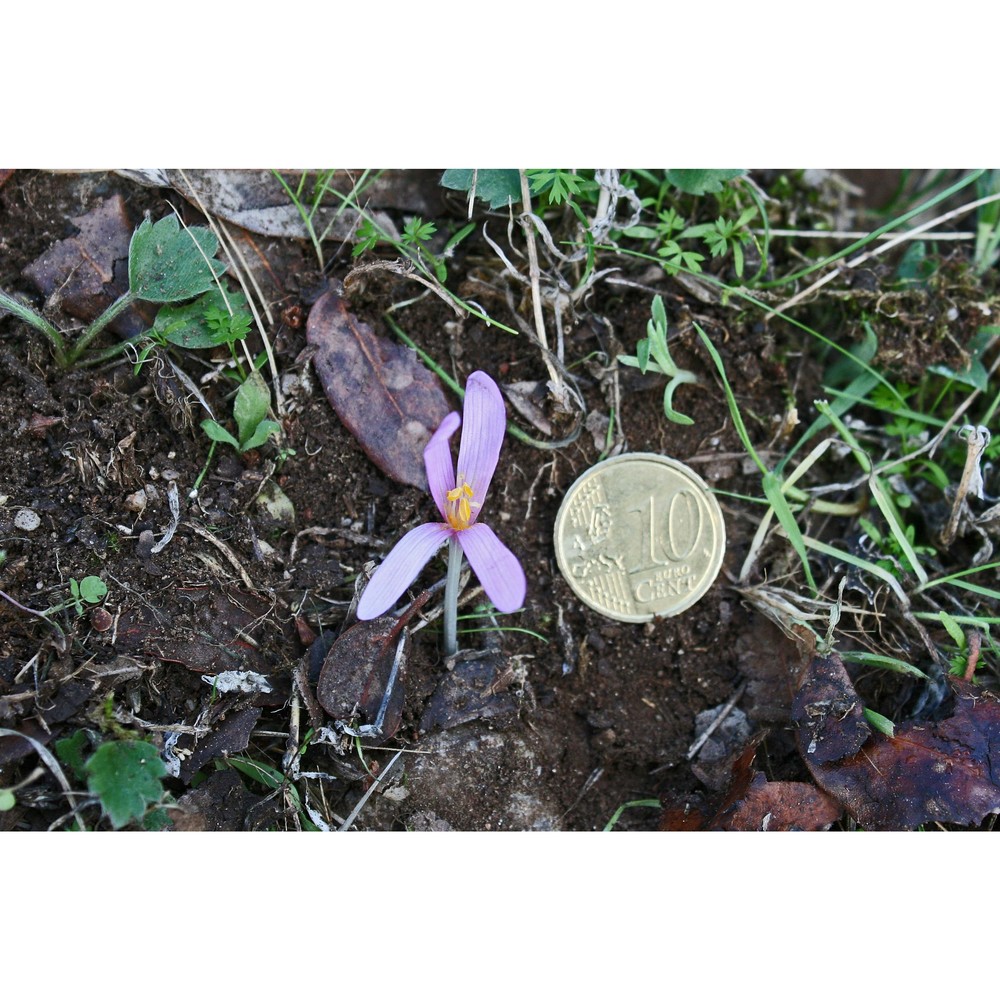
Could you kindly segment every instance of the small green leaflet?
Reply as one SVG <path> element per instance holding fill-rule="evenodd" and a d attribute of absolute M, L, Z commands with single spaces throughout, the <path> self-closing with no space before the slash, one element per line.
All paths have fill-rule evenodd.
<path fill-rule="evenodd" d="M 162 779 L 167 773 L 155 747 L 146 741 L 116 741 L 102 744 L 84 766 L 88 776 L 88 789 L 92 794 L 97 795 L 114 828 L 119 829 L 133 820 L 143 816 L 148 804 L 159 802 L 163 796 Z"/>

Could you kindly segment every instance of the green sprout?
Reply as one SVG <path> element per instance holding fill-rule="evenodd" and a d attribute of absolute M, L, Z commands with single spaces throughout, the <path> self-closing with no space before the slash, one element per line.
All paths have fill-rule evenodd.
<path fill-rule="evenodd" d="M 234 401 L 233 414 L 237 427 L 237 437 L 230 433 L 215 420 L 205 419 L 200 426 L 213 442 L 228 444 L 241 454 L 260 447 L 273 435 L 280 436 L 281 428 L 277 422 L 268 418 L 270 403 L 270 393 L 262 376 L 254 371 L 238 388 Z"/>
<path fill-rule="evenodd" d="M 651 318 L 647 325 L 647 337 L 638 341 L 635 356 L 618 356 L 618 361 L 625 365 L 638 368 L 644 374 L 649 370 L 665 375 L 669 380 L 664 392 L 664 411 L 668 419 L 681 425 L 693 425 L 693 419 L 674 410 L 672 403 L 673 394 L 680 384 L 697 384 L 697 377 L 689 371 L 679 368 L 672 360 L 667 343 L 667 318 L 661 295 L 657 295 L 652 302 Z"/>

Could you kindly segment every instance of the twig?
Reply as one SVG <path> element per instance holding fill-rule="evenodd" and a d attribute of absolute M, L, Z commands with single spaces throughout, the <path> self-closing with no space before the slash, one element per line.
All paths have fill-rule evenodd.
<path fill-rule="evenodd" d="M 952 509 L 947 523 L 940 536 L 941 545 L 945 548 L 949 548 L 957 535 L 962 514 L 968 509 L 967 498 L 969 494 L 979 498 L 983 497 L 983 481 L 980 466 L 982 454 L 991 441 L 991 434 L 985 426 L 974 427 L 966 424 L 960 433 L 967 432 L 967 453 L 964 469 L 954 497 Z"/>
<path fill-rule="evenodd" d="M 548 357 L 549 347 L 544 322 L 540 284 L 540 273 L 534 227 L 531 222 L 531 200 L 529 183 L 524 170 L 519 170 L 523 208 L 522 227 L 526 240 L 536 335 L 543 349 L 543 359 L 548 369 L 554 391 L 560 399 L 564 395 L 561 375 Z"/>
<path fill-rule="evenodd" d="M 799 238 L 834 239 L 847 239 L 851 240 L 862 239 L 871 234 L 865 231 L 825 230 L 769 229 L 770 236 Z M 977 236 L 975 232 L 923 232 L 916 229 L 899 234 L 884 233 L 874 238 L 881 241 L 914 239 L 919 238 L 940 241 L 955 241 L 973 239 Z M 756 235 L 764 235 L 766 230 L 755 228 L 750 231 Z"/>
<path fill-rule="evenodd" d="M 697 755 L 712 734 L 730 713 L 744 693 L 748 682 L 744 679 L 737 689 L 705 731 L 691 746 L 687 752 L 686 759 L 690 761 Z"/>
<path fill-rule="evenodd" d="M 207 530 L 203 528 L 195 522 L 189 522 L 187 527 L 205 540 L 212 544 L 223 554 L 240 576 L 247 589 L 256 593 L 260 592 L 259 588 L 255 585 L 235 554 L 227 545 Z"/>
<path fill-rule="evenodd" d="M 396 762 L 402 755 L 403 751 L 398 750 L 395 755 L 383 769 L 366 792 L 364 794 L 340 827 L 338 832 L 344 832 L 350 829 L 351 826 L 358 816 L 370 797 L 384 780 Z"/>

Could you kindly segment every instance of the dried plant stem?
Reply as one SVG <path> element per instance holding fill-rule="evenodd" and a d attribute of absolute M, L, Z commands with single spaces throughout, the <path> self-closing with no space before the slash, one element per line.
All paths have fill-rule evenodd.
<path fill-rule="evenodd" d="M 881 254 L 906 241 L 931 230 L 936 226 L 991 202 L 1000 200 L 1000 194 L 994 194 L 968 203 L 931 220 L 891 239 L 872 250 L 866 252 L 844 264 L 844 268 L 854 268 L 868 260 Z M 801 301 L 817 289 L 835 278 L 841 272 L 839 268 L 835 268 L 805 289 L 774 309 L 774 313 L 781 313 Z"/>
<path fill-rule="evenodd" d="M 461 546 L 456 537 L 451 537 L 449 541 L 448 556 L 448 566 L 444 600 L 444 617 L 443 621 L 444 637 L 444 654 L 447 658 L 456 654 L 457 650 L 457 618 L 458 600 L 463 554 Z"/>
<path fill-rule="evenodd" d="M 967 451 L 964 469 L 953 500 L 952 509 L 947 523 L 940 535 L 940 542 L 943 548 L 949 548 L 957 536 L 963 513 L 968 510 L 967 499 L 969 494 L 979 498 L 983 497 L 983 482 L 980 464 L 983 453 L 991 440 L 991 434 L 985 426 L 966 425 L 962 430 L 966 435 Z"/>
<path fill-rule="evenodd" d="M 529 266 L 529 278 L 531 286 L 533 310 L 536 334 L 543 349 L 543 357 L 557 396 L 562 397 L 562 379 L 558 369 L 548 357 L 549 349 L 543 314 L 540 284 L 540 273 L 534 227 L 530 219 L 531 211 L 531 202 L 529 182 L 524 170 L 519 170 L 523 208 L 522 228 L 525 235 Z"/>

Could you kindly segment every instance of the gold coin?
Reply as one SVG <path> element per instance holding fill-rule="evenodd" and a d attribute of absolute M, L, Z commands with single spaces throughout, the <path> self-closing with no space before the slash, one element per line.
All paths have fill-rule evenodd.
<path fill-rule="evenodd" d="M 618 456 L 601 462 L 581 475 L 566 493 L 556 519 L 554 537 L 558 567 L 576 595 L 591 608 L 612 619 L 633 623 L 647 622 L 658 616 L 672 616 L 687 610 L 705 594 L 718 575 L 725 549 L 725 528 L 720 506 L 701 478 L 682 463 L 656 454 L 637 453 Z"/>

